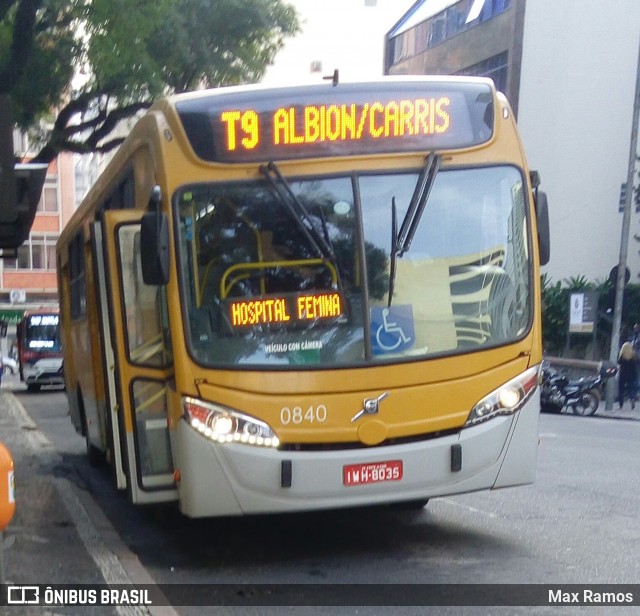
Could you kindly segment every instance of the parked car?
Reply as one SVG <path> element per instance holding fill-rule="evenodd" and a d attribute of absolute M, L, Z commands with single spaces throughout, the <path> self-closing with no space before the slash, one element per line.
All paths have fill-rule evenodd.
<path fill-rule="evenodd" d="M 8 375 L 15 375 L 18 371 L 18 362 L 14 359 L 7 356 L 2 356 L 3 374 Z"/>

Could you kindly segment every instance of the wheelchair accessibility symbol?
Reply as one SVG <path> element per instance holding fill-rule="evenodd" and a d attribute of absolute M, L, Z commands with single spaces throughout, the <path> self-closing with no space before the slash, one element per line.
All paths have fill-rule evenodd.
<path fill-rule="evenodd" d="M 378 355 L 401 351 L 411 347 L 415 342 L 415 334 L 412 305 L 399 305 L 381 308 L 377 307 L 371 308 L 370 318 L 371 324 L 371 339 L 373 354 Z"/>

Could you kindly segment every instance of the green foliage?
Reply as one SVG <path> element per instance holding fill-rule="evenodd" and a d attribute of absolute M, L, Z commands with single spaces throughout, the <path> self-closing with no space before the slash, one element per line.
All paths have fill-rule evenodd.
<path fill-rule="evenodd" d="M 107 151 L 118 145 L 122 139 L 110 136 L 118 121 L 132 116 L 149 105 L 160 95 L 200 88 L 258 81 L 287 38 L 299 30 L 295 10 L 283 0 L 99 0 L 0 0 L 0 92 L 11 95 L 15 120 L 21 128 L 43 131 L 42 121 L 56 108 L 57 113 L 44 129 L 42 149 L 34 160 L 47 163 L 63 150 L 78 152 Z"/>
<path fill-rule="evenodd" d="M 560 280 L 552 285 L 546 274 L 541 277 L 542 299 L 542 323 L 543 345 L 545 352 L 551 355 L 558 355 L 564 346 L 568 324 L 568 295 L 566 289 L 563 289 Z"/>
<path fill-rule="evenodd" d="M 78 91 L 108 94 L 116 103 L 125 104 L 161 94 L 164 87 L 161 74 L 161 67 L 149 49 L 157 30 L 163 26 L 164 19 L 174 3 L 167 0 L 155 0 L 151 3 L 144 0 L 108 0 L 108 2 L 94 0 L 85 6 L 83 22 L 86 42 L 83 48 L 83 59 L 89 79 Z"/>
<path fill-rule="evenodd" d="M 74 22 L 75 3 L 61 0 L 50 0 L 30 3 L 43 6 L 36 12 L 38 16 L 30 31 L 26 32 L 25 15 L 20 13 L 22 2 L 13 2 L 9 10 L 0 21 L 0 93 L 10 93 L 13 103 L 14 119 L 20 127 L 26 129 L 36 120 L 46 115 L 53 107 L 61 104 L 74 72 L 73 55 L 79 52 L 74 32 L 69 25 Z M 15 38 L 19 31 L 24 39 L 18 47 Z"/>
<path fill-rule="evenodd" d="M 169 16 L 160 25 L 150 43 L 149 50 L 161 67 L 163 80 L 174 92 L 182 92 L 198 86 L 212 87 L 258 81 L 284 42 L 285 37 L 297 31 L 298 26 L 295 12 L 292 7 L 275 0 L 219 0 L 215 2 L 199 0 L 181 0 L 169 6 Z"/>
<path fill-rule="evenodd" d="M 595 291 L 598 295 L 597 351 L 601 359 L 608 359 L 614 308 L 612 301 L 613 294 L 611 283 L 607 280 L 603 282 L 590 282 L 583 276 L 567 279 L 552 284 L 547 275 L 543 275 L 541 279 L 542 297 L 542 323 L 543 345 L 545 352 L 550 355 L 563 355 L 566 349 L 569 324 L 570 294 L 580 291 Z M 640 284 L 628 284 L 624 291 L 622 316 L 621 341 L 628 338 L 635 323 L 640 323 Z M 592 343 L 592 336 L 585 334 L 572 334 L 570 340 L 571 355 L 584 357 L 588 348 Z"/>

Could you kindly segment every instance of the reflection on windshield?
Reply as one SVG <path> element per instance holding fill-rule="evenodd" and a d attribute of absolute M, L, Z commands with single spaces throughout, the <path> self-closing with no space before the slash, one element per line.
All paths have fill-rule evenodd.
<path fill-rule="evenodd" d="M 419 172 L 294 180 L 287 177 L 285 185 L 303 213 L 302 221 L 277 187 L 280 180 L 245 183 L 197 185 L 183 188 L 177 195 L 181 238 L 180 257 L 186 317 L 192 350 L 197 360 L 210 366 L 303 365 L 327 367 L 453 353 L 513 340 L 524 334 L 530 322 L 530 285 L 525 201 L 521 173 L 511 166 L 478 169 L 440 170 L 406 251 L 395 259 L 395 282 L 390 289 L 392 203 L 396 204 L 398 221 L 405 220 Z"/>

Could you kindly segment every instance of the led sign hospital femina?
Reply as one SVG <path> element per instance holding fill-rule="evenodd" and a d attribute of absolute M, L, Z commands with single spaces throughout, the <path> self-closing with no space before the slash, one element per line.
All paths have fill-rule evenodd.
<path fill-rule="evenodd" d="M 270 324 L 285 324 L 292 325 L 314 321 L 332 320 L 343 316 L 343 302 L 340 294 L 336 292 L 330 293 L 302 294 L 264 297 L 248 300 L 228 300 L 227 307 L 229 321 L 234 328 Z"/>

